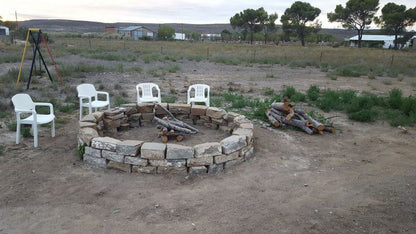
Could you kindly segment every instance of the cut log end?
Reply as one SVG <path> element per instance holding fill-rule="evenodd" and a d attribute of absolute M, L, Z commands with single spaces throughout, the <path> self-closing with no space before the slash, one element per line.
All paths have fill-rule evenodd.
<path fill-rule="evenodd" d="M 181 135 L 177 135 L 176 137 L 176 141 L 179 142 L 180 142 L 185 138 Z"/>
<path fill-rule="evenodd" d="M 163 143 L 167 143 L 168 141 L 168 137 L 166 136 L 162 136 L 161 138 Z"/>

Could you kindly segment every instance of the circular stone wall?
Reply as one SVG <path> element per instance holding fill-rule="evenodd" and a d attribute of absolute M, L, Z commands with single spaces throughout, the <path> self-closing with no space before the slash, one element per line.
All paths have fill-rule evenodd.
<path fill-rule="evenodd" d="M 83 154 L 84 163 L 90 166 L 95 167 L 115 169 L 131 173 L 214 173 L 219 172 L 229 167 L 247 160 L 253 156 L 253 124 L 245 116 L 218 108 L 186 104 L 159 104 L 167 109 L 177 118 L 181 120 L 190 119 L 196 124 L 226 132 L 231 135 L 217 142 L 207 142 L 191 146 L 169 143 L 139 141 L 141 139 L 120 140 L 104 135 L 120 131 L 127 130 L 133 127 L 139 127 L 143 123 L 150 123 L 155 116 L 161 117 L 165 116 L 164 111 L 156 105 L 149 103 L 141 103 L 137 104 L 128 104 L 102 112 L 95 112 L 84 117 L 79 123 L 79 131 L 78 138 L 79 146 Z"/>

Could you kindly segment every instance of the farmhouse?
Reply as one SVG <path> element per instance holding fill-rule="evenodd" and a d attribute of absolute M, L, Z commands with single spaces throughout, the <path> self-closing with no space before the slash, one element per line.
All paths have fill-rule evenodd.
<path fill-rule="evenodd" d="M 395 37 L 394 35 L 364 35 L 363 34 L 361 44 L 362 42 L 363 47 L 371 47 L 390 48 L 394 47 L 394 43 Z M 348 39 L 349 42 L 351 47 L 357 47 L 358 45 L 358 35 L 355 36 Z M 402 38 L 404 36 L 400 35 L 399 34 L 398 38 Z"/>
<path fill-rule="evenodd" d="M 155 34 L 152 30 L 146 27 L 140 26 L 131 26 L 127 27 L 123 27 L 119 28 L 118 33 L 124 36 L 128 36 L 132 38 L 134 40 L 138 40 L 143 38 L 146 37 L 154 38 Z"/>
<path fill-rule="evenodd" d="M 9 28 L 4 26 L 0 26 L 0 36 L 8 36 L 9 34 Z"/>
<path fill-rule="evenodd" d="M 105 27 L 105 31 L 106 33 L 110 33 L 115 34 L 113 33 L 118 33 L 118 28 L 111 26 L 107 26 L 109 27 Z"/>

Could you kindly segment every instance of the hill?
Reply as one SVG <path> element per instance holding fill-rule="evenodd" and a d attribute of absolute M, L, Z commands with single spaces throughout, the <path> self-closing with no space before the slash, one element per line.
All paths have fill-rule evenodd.
<path fill-rule="evenodd" d="M 107 23 L 86 21 L 47 19 L 40 19 L 36 20 L 31 20 L 18 22 L 20 26 L 28 28 L 31 27 L 41 28 L 44 32 L 104 32 L 105 27 L 122 27 L 138 25 L 146 27 L 156 32 L 160 26 L 167 25 L 175 29 L 176 32 L 188 31 L 198 33 L 211 33 L 209 34 L 221 33 L 225 29 L 231 32 L 234 31 L 230 24 L 192 24 L 170 23 L 163 24 L 145 23 Z M 339 40 L 356 35 L 356 32 L 342 29 L 327 29 L 323 28 L 320 33 L 333 35 Z"/>

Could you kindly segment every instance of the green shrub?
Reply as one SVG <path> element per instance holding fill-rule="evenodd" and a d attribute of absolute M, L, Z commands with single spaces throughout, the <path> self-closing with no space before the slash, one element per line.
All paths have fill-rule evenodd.
<path fill-rule="evenodd" d="M 394 109 L 399 109 L 402 105 L 402 91 L 398 89 L 391 89 L 389 93 L 389 97 L 387 98 L 387 102 L 390 107 Z"/>
<path fill-rule="evenodd" d="M 295 88 L 292 86 L 288 86 L 281 92 L 281 96 L 286 97 L 290 99 L 291 99 L 292 96 L 297 92 Z"/>
<path fill-rule="evenodd" d="M 348 117 L 353 120 L 363 122 L 373 122 L 377 119 L 378 113 L 377 111 L 373 110 L 364 109 L 357 112 L 352 113 L 348 114 Z"/>
<path fill-rule="evenodd" d="M 359 77 L 361 74 L 360 73 L 353 70 L 351 69 L 353 68 L 347 67 L 339 67 L 341 68 L 337 68 L 335 72 L 336 75 L 347 77 Z"/>
<path fill-rule="evenodd" d="M 262 90 L 264 95 L 269 96 L 275 95 L 274 94 L 274 90 L 272 88 L 268 87 L 267 87 Z"/>
<path fill-rule="evenodd" d="M 307 96 L 310 101 L 315 101 L 319 98 L 320 94 L 320 90 L 318 86 L 314 85 L 311 85 L 307 91 Z"/>
<path fill-rule="evenodd" d="M 59 111 L 63 113 L 71 113 L 77 109 L 77 106 L 74 104 L 65 104 L 67 105 L 62 105 L 57 108 L 58 110 Z"/>

